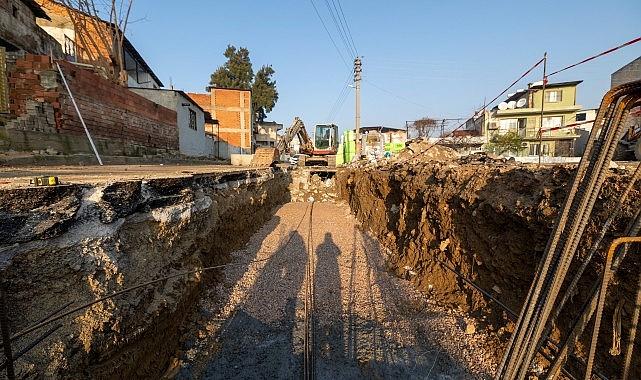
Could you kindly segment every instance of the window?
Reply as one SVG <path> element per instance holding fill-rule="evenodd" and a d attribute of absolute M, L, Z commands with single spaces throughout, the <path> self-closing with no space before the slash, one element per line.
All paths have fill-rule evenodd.
<path fill-rule="evenodd" d="M 552 90 L 550 91 L 546 91 L 545 94 L 545 102 L 550 103 L 554 103 L 563 101 L 562 100 L 562 90 Z"/>
<path fill-rule="evenodd" d="M 543 129 L 545 130 L 553 128 L 560 128 L 563 124 L 563 117 L 561 116 L 554 116 L 550 117 L 545 117 L 543 120 Z"/>
<path fill-rule="evenodd" d="M 197 130 L 197 115 L 195 111 L 191 109 L 189 109 L 189 128 L 194 129 L 192 130 Z"/>
<path fill-rule="evenodd" d="M 540 144 L 530 144 L 529 147 L 529 155 L 532 156 L 538 156 Z"/>
<path fill-rule="evenodd" d="M 582 113 L 577 113 L 576 116 L 575 120 L 578 122 L 582 121 L 586 121 L 586 115 L 588 115 L 584 112 Z"/>
<path fill-rule="evenodd" d="M 520 119 L 503 119 L 499 121 L 499 132 L 500 134 L 504 134 L 511 131 L 516 132 L 518 128 L 518 120 Z"/>
<path fill-rule="evenodd" d="M 519 118 L 518 121 L 518 127 L 519 131 L 524 130 L 526 129 L 527 123 L 527 118 Z"/>

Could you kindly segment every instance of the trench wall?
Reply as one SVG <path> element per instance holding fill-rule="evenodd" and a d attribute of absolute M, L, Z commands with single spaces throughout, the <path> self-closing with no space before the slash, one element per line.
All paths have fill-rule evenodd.
<path fill-rule="evenodd" d="M 387 247 L 389 269 L 411 281 L 415 286 L 433 295 L 439 302 L 466 309 L 487 321 L 485 328 L 494 329 L 507 342 L 513 325 L 505 312 L 462 281 L 435 259 L 445 262 L 492 294 L 518 314 L 524 300 L 564 199 L 566 190 L 573 177 L 573 170 L 567 167 L 549 166 L 541 169 L 510 163 L 467 163 L 454 161 L 398 165 L 381 170 L 371 169 L 348 169 L 340 171 L 336 178 L 340 196 L 347 201 L 364 228 L 372 232 Z M 627 331 L 633 311 L 638 272 L 641 265 L 639 255 L 631 254 L 610 287 L 599 346 L 601 368 L 621 368 L 621 356 L 611 357 L 607 352 L 612 345 L 612 318 L 615 306 L 621 300 L 623 304 L 623 331 Z M 610 172 L 579 250 L 579 257 L 583 256 L 611 209 L 619 200 L 619 195 L 628 183 L 630 172 Z M 561 316 L 559 328 L 565 332 L 571 316 L 575 315 L 601 270 L 598 264 L 591 266 L 579 285 L 579 293 L 569 305 L 570 312 Z M 640 193 L 639 183 L 624 206 L 624 211 L 607 236 L 604 251 L 613 237 L 618 236 L 639 206 Z M 586 352 L 585 338 L 578 345 L 578 353 Z M 641 366 L 638 354 L 636 368 Z M 553 338 L 560 336 L 557 328 Z M 641 342 L 637 335 L 637 348 Z"/>
<path fill-rule="evenodd" d="M 24 329 L 70 301 L 74 301 L 73 307 L 136 284 L 177 273 L 225 263 L 227 253 L 242 246 L 255 230 L 273 215 L 274 208 L 289 200 L 287 190 L 290 180 L 287 174 L 266 170 L 217 175 L 143 181 L 119 182 L 97 187 L 73 185 L 50 188 L 30 188 L 0 191 L 0 275 L 7 284 L 10 323 L 13 332 Z M 159 378 L 178 348 L 180 325 L 200 293 L 201 286 L 216 279 L 216 274 L 208 272 L 179 277 L 137 290 L 91 307 L 62 320 L 61 326 L 52 336 L 17 362 L 20 376 L 42 378 Z M 38 336 L 43 330 L 15 343 L 13 351 L 18 351 Z"/>

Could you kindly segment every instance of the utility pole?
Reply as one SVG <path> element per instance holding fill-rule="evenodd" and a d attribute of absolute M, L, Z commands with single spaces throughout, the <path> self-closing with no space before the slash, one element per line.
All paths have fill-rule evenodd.
<path fill-rule="evenodd" d="M 361 156 L 361 149 L 360 126 L 361 122 L 360 117 L 360 99 L 361 79 L 361 75 L 362 69 L 360 56 L 354 59 L 354 73 L 355 95 L 355 124 L 356 146 L 356 156 L 359 160 Z"/>
<path fill-rule="evenodd" d="M 541 159 L 543 147 L 543 135 L 542 137 L 543 131 L 544 105 L 545 99 L 545 93 L 547 81 L 546 73 L 547 63 L 547 52 L 545 52 L 543 59 L 543 73 L 542 88 L 541 111 L 540 118 L 539 141 L 539 149 L 538 166 L 542 165 L 541 164 Z"/>

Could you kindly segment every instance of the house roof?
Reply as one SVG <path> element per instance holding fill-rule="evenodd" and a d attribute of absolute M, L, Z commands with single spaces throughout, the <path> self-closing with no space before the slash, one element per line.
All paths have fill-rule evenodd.
<path fill-rule="evenodd" d="M 211 106 L 211 95 L 207 93 L 188 93 L 188 96 L 202 107 L 205 108 L 210 108 Z"/>
<path fill-rule="evenodd" d="M 582 80 L 579 80 L 575 81 L 560 82 L 552 83 L 547 83 L 546 85 L 546 89 L 550 88 L 554 88 L 571 86 L 575 86 L 583 82 Z M 540 83 L 539 81 L 536 85 L 532 84 L 529 89 L 538 89 L 542 88 L 542 84 L 538 84 Z"/>
<path fill-rule="evenodd" d="M 225 87 L 213 86 L 209 85 L 207 86 L 206 87 L 206 91 L 210 91 L 213 89 L 226 90 L 245 91 L 250 92 L 251 94 L 252 90 L 250 89 L 241 88 L 229 87 Z"/>
<path fill-rule="evenodd" d="M 133 45 L 125 35 L 123 43 L 123 49 L 127 50 L 132 56 L 150 75 L 161 87 L 165 86 Z M 40 3 L 51 11 L 60 14 L 64 14 L 64 10 L 69 10 L 87 17 L 93 18 L 93 16 L 77 9 L 71 8 L 62 3 L 58 0 L 38 0 Z M 110 27 L 115 29 L 117 27 L 114 23 L 98 18 L 99 21 Z M 34 0 L 21 0 L 27 3 L 27 1 L 32 2 L 44 12 L 39 4 Z"/>
<path fill-rule="evenodd" d="M 612 74 L 616 74 L 627 69 L 632 66 L 639 62 L 641 62 L 641 57 L 639 57 L 635 59 L 621 67 Z"/>
<path fill-rule="evenodd" d="M 127 50 L 134 58 L 151 76 L 160 86 L 164 86 L 164 85 L 144 59 L 130 41 L 125 37 L 123 43 L 123 48 Z M 113 26 L 113 24 L 103 21 L 104 22 Z"/>
<path fill-rule="evenodd" d="M 372 130 L 378 131 L 382 133 L 391 132 L 395 132 L 400 131 L 405 132 L 405 128 L 401 128 L 382 126 L 365 126 L 360 128 L 361 131 L 374 131 Z"/>
<path fill-rule="evenodd" d="M 41 6 L 34 0 L 21 0 L 21 2 L 27 6 L 33 13 L 35 17 L 45 19 L 51 21 L 50 17 L 47 14 Z"/>
<path fill-rule="evenodd" d="M 156 88 L 133 88 L 137 91 L 141 90 L 144 91 L 156 91 L 173 92 L 179 94 L 192 103 L 199 109 L 205 113 L 207 113 L 207 111 L 190 96 L 188 94 L 181 90 L 172 89 Z"/>

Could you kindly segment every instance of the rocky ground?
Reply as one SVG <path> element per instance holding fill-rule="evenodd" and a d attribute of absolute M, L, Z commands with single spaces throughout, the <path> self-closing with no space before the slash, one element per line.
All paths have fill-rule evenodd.
<path fill-rule="evenodd" d="M 373 238 L 363 232 L 345 204 L 315 203 L 313 207 L 313 227 L 315 306 L 316 374 L 319 379 L 353 378 L 394 378 L 447 379 L 490 378 L 496 365 L 497 342 L 459 310 L 437 307 L 428 293 L 419 292 L 408 282 L 387 273 L 385 264 L 387 253 Z M 303 290 L 307 256 L 305 243 L 309 232 L 309 203 L 289 203 L 280 208 L 275 215 L 250 241 L 244 248 L 232 254 L 232 262 L 240 265 L 224 268 L 220 282 L 206 291 L 182 335 L 182 349 L 166 376 L 181 378 L 296 378 L 302 375 L 304 305 Z M 262 260 L 253 264 L 244 264 L 253 260 Z"/>
<path fill-rule="evenodd" d="M 391 251 L 390 268 L 400 276 L 405 276 L 419 289 L 432 292 L 440 304 L 463 308 L 473 315 L 485 320 L 484 325 L 506 340 L 512 327 L 511 319 L 504 309 L 465 283 L 442 263 L 445 263 L 478 285 L 518 314 L 525 298 L 573 176 L 574 166 L 545 166 L 527 165 L 483 155 L 472 155 L 456 159 L 441 155 L 437 158 L 424 155 L 411 155 L 408 159 L 376 164 L 360 163 L 359 169 L 349 168 L 338 173 L 336 178 L 338 190 L 367 230 L 372 232 Z M 622 303 L 622 331 L 628 331 L 632 315 L 641 259 L 636 255 L 628 255 L 627 262 L 615 277 L 609 288 L 600 338 L 597 365 L 612 376 L 617 368 L 621 368 L 622 355 L 611 356 L 613 317 L 617 304 Z M 602 269 L 604 253 L 613 238 L 619 236 L 639 207 L 640 183 L 623 205 L 622 212 L 606 235 L 597 259 L 593 260 L 579 284 L 577 293 L 561 316 L 553 338 L 566 331 Z M 630 181 L 632 171 L 628 168 L 611 169 L 596 203 L 570 273 L 579 265 L 611 211 L 621 201 L 619 196 Z M 585 352 L 588 334 L 584 334 L 577 347 L 580 354 Z M 637 335 L 637 345 L 641 344 L 641 338 Z"/>

